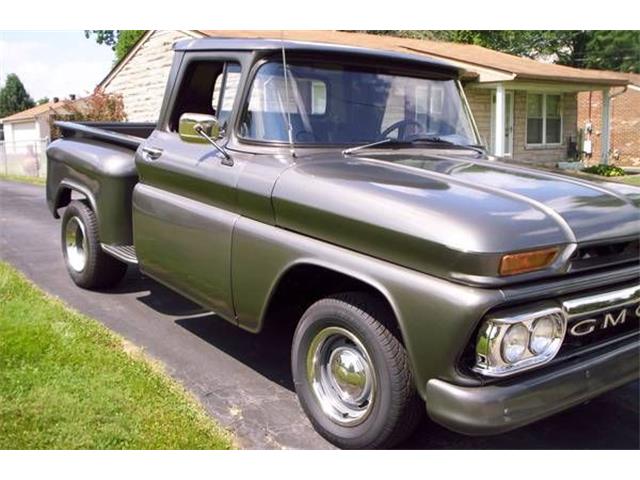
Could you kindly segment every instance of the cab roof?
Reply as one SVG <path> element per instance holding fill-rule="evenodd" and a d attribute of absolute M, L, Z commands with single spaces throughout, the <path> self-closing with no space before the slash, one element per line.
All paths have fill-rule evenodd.
<path fill-rule="evenodd" d="M 461 75 L 466 71 L 452 64 L 428 58 L 423 55 L 408 54 L 361 47 L 315 42 L 297 41 L 273 39 L 229 38 L 220 38 L 211 37 L 207 38 L 182 40 L 174 44 L 174 51 L 281 51 L 283 46 L 287 52 L 323 53 L 338 55 L 352 55 L 371 59 L 396 62 L 407 62 L 428 69 L 444 71 L 457 76 Z"/>

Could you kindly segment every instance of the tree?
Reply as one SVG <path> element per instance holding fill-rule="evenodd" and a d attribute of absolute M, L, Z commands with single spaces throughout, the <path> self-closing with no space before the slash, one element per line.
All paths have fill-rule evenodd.
<path fill-rule="evenodd" d="M 12 73 L 7 76 L 4 86 L 0 90 L 0 118 L 2 118 L 35 106 L 34 102 L 27 92 L 24 86 L 17 75 Z"/>
<path fill-rule="evenodd" d="M 95 41 L 99 44 L 104 44 L 111 47 L 115 51 L 116 57 L 116 61 L 120 61 L 129 51 L 147 30 L 85 30 L 85 38 L 91 38 L 92 35 L 95 35 Z"/>
<path fill-rule="evenodd" d="M 42 105 L 48 103 L 49 103 L 50 99 L 49 98 L 45 96 L 38 100 L 36 102 L 37 105 Z"/>
<path fill-rule="evenodd" d="M 567 59 L 560 58 L 570 65 L 586 68 L 603 69 L 640 73 L 640 31 L 627 31 L 616 30 L 612 31 L 580 31 L 575 34 L 571 56 Z"/>

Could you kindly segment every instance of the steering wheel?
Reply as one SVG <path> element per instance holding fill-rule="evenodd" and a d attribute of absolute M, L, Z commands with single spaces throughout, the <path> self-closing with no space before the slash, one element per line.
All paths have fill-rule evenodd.
<path fill-rule="evenodd" d="M 424 129 L 423 125 L 419 122 L 415 120 L 408 119 L 404 119 L 396 122 L 391 125 L 384 130 L 381 134 L 382 139 L 388 138 L 389 134 L 395 130 L 398 130 L 398 139 L 404 139 L 406 130 L 410 126 L 414 126 L 418 127 L 419 131 L 418 133 L 423 133 Z"/>

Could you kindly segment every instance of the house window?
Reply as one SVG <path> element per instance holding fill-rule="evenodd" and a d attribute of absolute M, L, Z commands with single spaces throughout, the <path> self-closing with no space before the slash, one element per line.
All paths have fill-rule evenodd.
<path fill-rule="evenodd" d="M 527 130 L 526 135 L 527 145 L 558 145 L 562 143 L 562 99 L 561 95 L 536 93 L 529 93 L 527 97 Z"/>
<path fill-rule="evenodd" d="M 311 115 L 323 115 L 326 113 L 327 99 L 327 92 L 326 85 L 323 81 L 313 80 L 311 82 Z"/>

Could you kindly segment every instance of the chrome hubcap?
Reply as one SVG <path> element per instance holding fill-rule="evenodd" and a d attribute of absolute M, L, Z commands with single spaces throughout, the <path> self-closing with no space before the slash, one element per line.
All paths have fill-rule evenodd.
<path fill-rule="evenodd" d="M 79 272 L 83 271 L 86 265 L 87 257 L 87 243 L 84 225 L 78 217 L 72 217 L 68 222 L 65 229 L 65 250 L 67 262 L 68 264 L 74 271 Z"/>
<path fill-rule="evenodd" d="M 307 357 L 307 375 L 314 394 L 323 411 L 336 423 L 347 426 L 354 426 L 365 420 L 371 411 L 373 404 L 376 384 L 373 366 L 369 354 L 357 337 L 347 330 L 339 327 L 328 327 L 318 333 L 311 343 Z"/>

